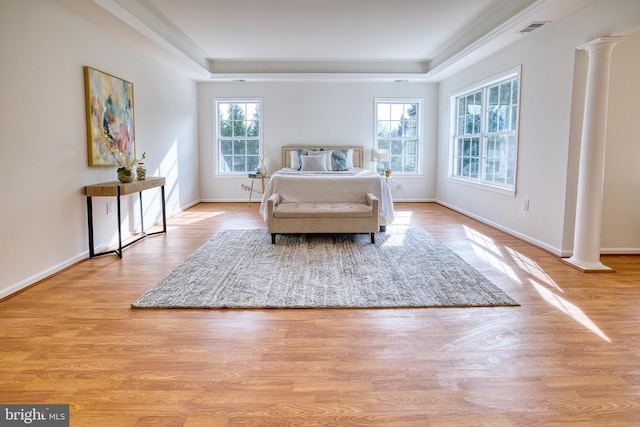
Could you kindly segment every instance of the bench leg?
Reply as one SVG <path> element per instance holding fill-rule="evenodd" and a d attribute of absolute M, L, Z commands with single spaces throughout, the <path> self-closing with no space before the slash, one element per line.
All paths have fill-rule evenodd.
<path fill-rule="evenodd" d="M 375 233 L 372 232 L 371 235 L 371 244 L 375 244 Z"/>
<path fill-rule="evenodd" d="M 271 243 L 274 244 L 276 243 L 276 235 L 277 234 L 273 233 L 271 235 Z"/>

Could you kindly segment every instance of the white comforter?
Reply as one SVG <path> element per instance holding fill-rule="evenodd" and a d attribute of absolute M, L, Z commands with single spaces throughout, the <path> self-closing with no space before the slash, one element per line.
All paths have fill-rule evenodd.
<path fill-rule="evenodd" d="M 266 222 L 267 216 L 267 199 L 274 193 L 279 193 L 281 198 L 285 202 L 353 202 L 364 201 L 366 193 L 373 193 L 379 200 L 380 215 L 389 223 L 393 222 L 394 210 L 390 189 L 384 177 L 371 171 L 358 168 L 340 172 L 302 172 L 286 168 L 273 174 L 265 190 L 260 209 L 260 213 Z"/>

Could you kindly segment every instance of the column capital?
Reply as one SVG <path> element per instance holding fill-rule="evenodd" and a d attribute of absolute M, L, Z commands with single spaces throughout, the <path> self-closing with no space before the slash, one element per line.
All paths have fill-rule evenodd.
<path fill-rule="evenodd" d="M 582 50 L 591 51 L 596 48 L 602 47 L 606 47 L 613 48 L 617 44 L 627 39 L 626 37 L 620 36 L 604 36 L 590 41 L 578 46 L 577 49 Z"/>

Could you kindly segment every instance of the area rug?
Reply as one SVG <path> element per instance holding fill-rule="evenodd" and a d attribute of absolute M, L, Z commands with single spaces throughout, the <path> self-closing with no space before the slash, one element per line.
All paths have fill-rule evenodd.
<path fill-rule="evenodd" d="M 377 234 L 375 244 L 370 244 L 370 236 L 366 234 L 309 234 L 277 235 L 277 244 L 271 244 L 270 235 L 264 230 L 225 230 L 216 234 L 166 277 L 131 305 L 135 308 L 363 308 L 513 306 L 517 303 L 452 251 L 422 229 L 409 228 Z"/>

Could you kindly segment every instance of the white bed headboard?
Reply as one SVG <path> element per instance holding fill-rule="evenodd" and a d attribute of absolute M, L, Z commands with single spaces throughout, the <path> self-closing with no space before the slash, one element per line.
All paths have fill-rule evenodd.
<path fill-rule="evenodd" d="M 290 167 L 291 157 L 290 153 L 299 149 L 316 149 L 323 148 L 326 150 L 332 150 L 353 149 L 353 161 L 354 167 L 360 168 L 364 168 L 364 148 L 361 146 L 311 146 L 285 145 L 287 146 L 282 146 L 282 167 L 286 168 Z"/>

